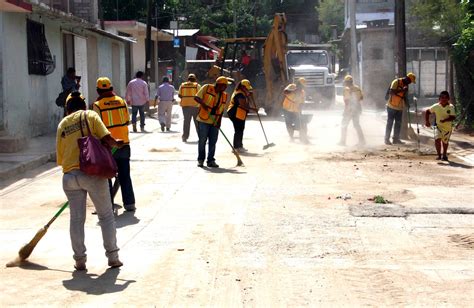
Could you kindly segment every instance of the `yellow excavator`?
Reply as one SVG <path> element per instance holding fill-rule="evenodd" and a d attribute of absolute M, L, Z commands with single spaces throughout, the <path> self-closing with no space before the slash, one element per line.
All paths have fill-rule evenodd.
<path fill-rule="evenodd" d="M 249 79 L 254 89 L 254 95 L 259 106 L 264 108 L 267 114 L 280 111 L 282 100 L 282 90 L 288 83 L 288 75 L 286 59 L 287 46 L 288 44 L 285 30 L 286 26 L 286 18 L 284 13 L 276 13 L 274 17 L 272 28 L 267 37 L 256 37 L 234 38 L 224 40 L 225 46 L 223 50 L 223 55 L 218 61 L 217 66 L 220 70 L 218 72 L 214 66 L 209 73 L 230 76 L 237 82 L 243 79 Z M 248 55 L 251 60 L 243 61 L 238 58 L 243 55 Z"/>

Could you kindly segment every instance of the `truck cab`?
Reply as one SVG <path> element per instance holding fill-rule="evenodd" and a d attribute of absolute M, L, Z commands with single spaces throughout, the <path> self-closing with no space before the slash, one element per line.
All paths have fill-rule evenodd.
<path fill-rule="evenodd" d="M 307 100 L 313 102 L 315 106 L 329 107 L 335 103 L 335 75 L 332 69 L 332 61 L 329 51 L 324 49 L 326 45 L 309 45 L 289 44 L 286 56 L 286 60 L 288 68 L 288 78 L 291 82 L 303 76 L 306 80 L 306 86 L 305 88 Z"/>

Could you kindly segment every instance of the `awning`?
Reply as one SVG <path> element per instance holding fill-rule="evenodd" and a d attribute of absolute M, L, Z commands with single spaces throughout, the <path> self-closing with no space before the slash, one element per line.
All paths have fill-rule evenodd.
<path fill-rule="evenodd" d="M 0 12 L 14 12 L 27 13 L 32 11 L 32 5 L 28 3 L 21 0 L 0 0 Z"/>
<path fill-rule="evenodd" d="M 166 29 L 161 30 L 172 35 L 175 35 L 179 37 L 187 37 L 192 36 L 200 31 L 199 29 L 182 29 L 176 30 Z"/>

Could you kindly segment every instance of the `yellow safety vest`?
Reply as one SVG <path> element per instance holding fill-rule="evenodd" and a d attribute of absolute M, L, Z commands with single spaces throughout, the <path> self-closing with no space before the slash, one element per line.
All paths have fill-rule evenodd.
<path fill-rule="evenodd" d="M 110 132 L 113 138 L 118 139 L 124 140 L 124 143 L 129 143 L 129 133 L 128 129 L 129 117 L 128 108 L 126 104 L 122 98 L 118 96 L 112 96 L 110 97 L 105 97 L 94 103 L 93 108 L 99 115 L 107 128 Z"/>
<path fill-rule="evenodd" d="M 284 98 L 283 105 L 283 109 L 284 109 L 290 112 L 300 112 L 300 107 L 299 109 L 300 104 L 304 102 L 305 101 L 301 101 L 304 99 L 304 90 L 300 90 L 303 92 L 299 93 L 295 92 L 286 93 Z"/>
<path fill-rule="evenodd" d="M 182 83 L 179 89 L 178 94 L 181 99 L 180 105 L 183 107 L 189 106 L 194 107 L 198 107 L 199 105 L 194 99 L 194 97 L 198 91 L 200 87 L 199 83 L 187 81 Z"/>
<path fill-rule="evenodd" d="M 204 104 L 211 109 L 207 110 L 201 106 L 200 106 L 197 120 L 204 123 L 213 124 L 214 126 L 218 126 L 224 110 L 227 99 L 227 93 L 223 92 L 217 93 L 213 84 L 207 84 L 200 90 L 205 92 L 202 98 L 203 105 Z"/>
<path fill-rule="evenodd" d="M 387 104 L 390 108 L 399 110 L 403 110 L 404 106 L 405 98 L 405 92 L 400 92 L 397 94 L 390 94 L 389 100 L 388 100 Z M 390 89 L 399 91 L 403 89 L 403 78 L 400 78 L 393 80 Z M 396 88 L 393 88 L 393 86 L 396 81 Z"/>
<path fill-rule="evenodd" d="M 245 108 L 239 104 L 238 104 L 235 115 L 237 119 L 241 120 L 245 120 L 247 116 L 248 112 L 248 109 Z M 247 98 L 242 90 L 235 90 L 232 95 L 231 98 L 227 111 L 231 110 L 236 104 L 237 106 L 237 102 L 235 102 L 235 96 L 242 93 L 247 100 Z"/>

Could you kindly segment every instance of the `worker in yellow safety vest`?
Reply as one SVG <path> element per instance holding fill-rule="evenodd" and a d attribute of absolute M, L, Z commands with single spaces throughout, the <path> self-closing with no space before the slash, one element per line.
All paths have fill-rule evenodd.
<path fill-rule="evenodd" d="M 390 136 L 393 128 L 393 144 L 400 144 L 404 143 L 400 140 L 400 136 L 402 117 L 404 108 L 407 103 L 406 98 L 408 91 L 408 86 L 412 83 L 416 83 L 416 76 L 410 72 L 405 77 L 401 78 L 394 79 L 391 83 L 388 93 L 389 97 L 387 103 L 387 121 L 385 135 L 385 144 L 390 145 L 392 144 L 390 141 Z"/>
<path fill-rule="evenodd" d="M 113 155 L 118 167 L 118 178 L 121 188 L 123 206 L 126 211 L 135 211 L 135 199 L 133 187 L 130 175 L 130 156 L 131 152 L 129 142 L 129 114 L 127 105 L 124 99 L 114 93 L 112 85 L 108 77 L 100 77 L 97 81 L 97 91 L 99 95 L 96 102 L 93 103 L 93 110 L 98 113 L 107 128 L 110 132 L 113 138 L 123 140 L 125 145 L 116 151 Z M 112 195 L 112 184 L 109 179 L 109 185 L 111 189 L 111 197 Z"/>
<path fill-rule="evenodd" d="M 213 168 L 219 168 L 214 157 L 222 117 L 227 99 L 227 94 L 225 91 L 229 83 L 229 78 L 221 76 L 216 79 L 215 83 L 203 85 L 194 98 L 196 102 L 200 104 L 199 111 L 197 119 L 198 123 L 198 133 L 199 137 L 198 150 L 198 167 L 203 167 L 205 157 L 206 155 L 205 147 L 208 140 L 208 144 L 207 166 Z"/>
<path fill-rule="evenodd" d="M 346 145 L 347 128 L 351 120 L 358 136 L 358 146 L 362 146 L 365 145 L 365 139 L 360 123 L 359 119 L 362 112 L 362 105 L 363 95 L 362 91 L 358 86 L 353 84 L 353 77 L 350 75 L 345 75 L 343 85 L 343 95 L 344 107 L 343 118 L 341 124 L 341 137 L 339 145 L 344 146 Z"/>
<path fill-rule="evenodd" d="M 239 153 L 247 152 L 243 145 L 243 135 L 245 127 L 245 121 L 247 117 L 248 112 L 255 109 L 250 107 L 249 100 L 253 89 L 251 85 L 249 80 L 243 78 L 237 85 L 231 97 L 227 112 L 229 119 L 233 122 L 234 130 L 233 146 Z"/>
<path fill-rule="evenodd" d="M 199 104 L 193 99 L 201 87 L 197 82 L 196 76 L 193 74 L 188 74 L 188 80 L 180 85 L 178 92 L 178 96 L 181 100 L 180 105 L 182 109 L 184 119 L 183 124 L 183 128 L 182 141 L 186 142 L 189 137 L 190 129 L 190 123 L 192 118 L 196 129 L 196 133 L 198 130 L 197 117 L 199 110 Z"/>
<path fill-rule="evenodd" d="M 295 129 L 299 131 L 300 140 L 304 143 L 308 143 L 309 141 L 307 135 L 307 124 L 301 113 L 302 106 L 305 101 L 305 93 L 304 88 L 306 84 L 306 80 L 303 78 L 299 78 L 296 82 L 288 85 L 284 90 L 284 96 L 283 105 L 286 127 L 288 132 L 291 139 L 293 139 Z"/>

